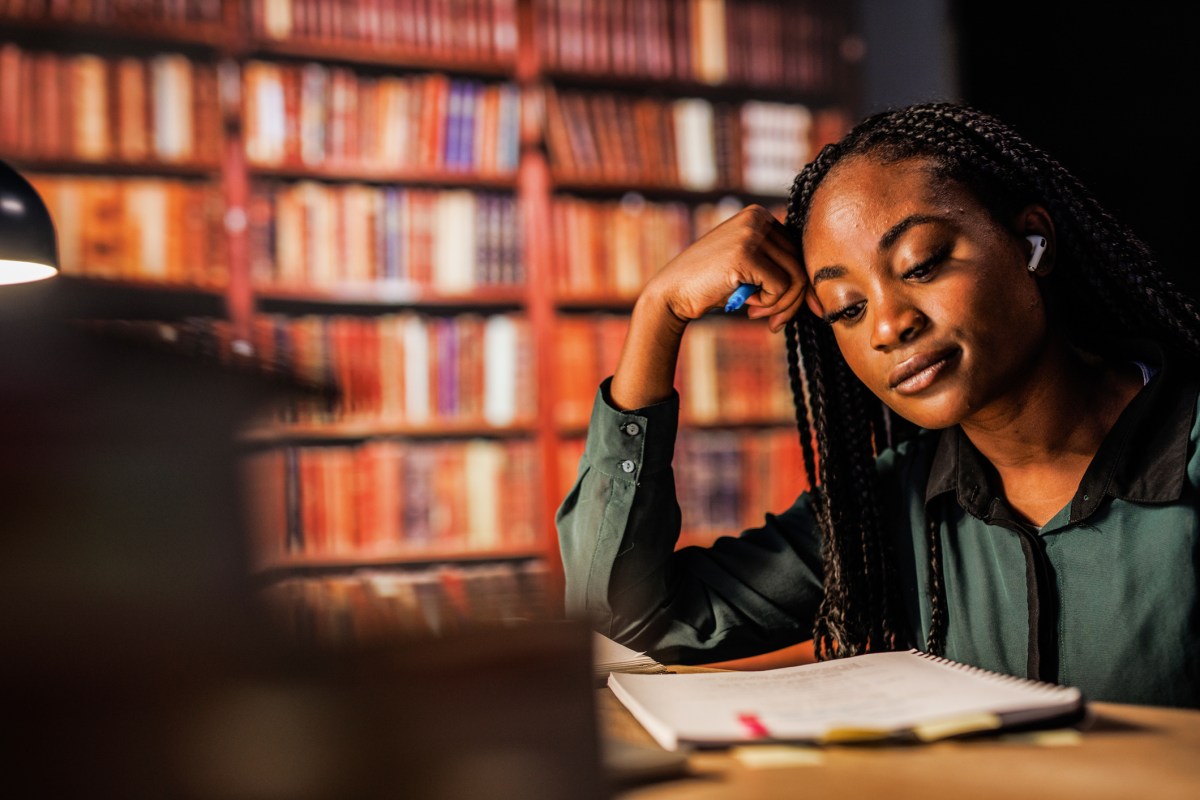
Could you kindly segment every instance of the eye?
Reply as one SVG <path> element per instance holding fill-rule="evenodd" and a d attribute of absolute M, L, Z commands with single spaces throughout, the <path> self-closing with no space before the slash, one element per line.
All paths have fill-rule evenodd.
<path fill-rule="evenodd" d="M 930 256 L 903 273 L 902 279 L 921 282 L 930 278 L 940 264 L 946 260 L 950 253 L 952 248 L 949 243 L 939 248 Z"/>
<path fill-rule="evenodd" d="M 855 303 L 833 311 L 826 314 L 824 319 L 828 324 L 832 325 L 840 321 L 851 323 L 857 320 L 862 316 L 865 305 L 865 301 L 860 301 Z"/>

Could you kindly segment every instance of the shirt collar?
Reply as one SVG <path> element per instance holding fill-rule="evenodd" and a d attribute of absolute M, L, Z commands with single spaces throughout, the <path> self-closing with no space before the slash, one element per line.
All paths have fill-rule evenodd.
<path fill-rule="evenodd" d="M 1167 503 L 1180 499 L 1185 483 L 1190 435 L 1197 398 L 1197 383 L 1170 365 L 1162 349 L 1153 343 L 1142 341 L 1129 344 L 1131 356 L 1158 367 L 1158 371 L 1126 407 L 1101 444 L 1070 504 L 1070 523 L 1078 523 L 1093 514 L 1106 496 L 1144 503 Z M 953 492 L 959 505 L 971 515 L 986 521 L 993 517 L 999 495 L 994 467 L 979 453 L 958 425 L 941 432 L 927 482 L 925 500 L 927 506 L 940 495 Z"/>

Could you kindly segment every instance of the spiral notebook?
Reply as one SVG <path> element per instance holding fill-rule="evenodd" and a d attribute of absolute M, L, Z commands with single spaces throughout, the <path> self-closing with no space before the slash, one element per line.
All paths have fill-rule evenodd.
<path fill-rule="evenodd" d="M 914 650 L 876 653 L 817 663 L 762 671 L 656 675 L 611 673 L 607 685 L 660 746 L 670 750 L 686 747 L 721 747 L 759 742 L 823 744 L 884 741 L 929 741 L 973 733 L 1076 722 L 1085 714 L 1085 700 L 1080 689 L 1000 674 Z"/>

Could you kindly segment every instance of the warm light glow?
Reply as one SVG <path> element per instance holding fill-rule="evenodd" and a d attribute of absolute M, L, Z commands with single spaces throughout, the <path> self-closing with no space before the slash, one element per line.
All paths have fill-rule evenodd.
<path fill-rule="evenodd" d="M 0 285 L 4 285 L 30 282 L 50 278 L 57 274 L 58 270 L 51 266 L 32 262 L 0 259 Z"/>

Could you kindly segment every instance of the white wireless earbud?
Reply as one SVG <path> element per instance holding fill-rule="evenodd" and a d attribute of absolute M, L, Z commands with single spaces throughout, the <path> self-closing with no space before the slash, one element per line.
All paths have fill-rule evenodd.
<path fill-rule="evenodd" d="M 1030 243 L 1032 247 L 1032 251 L 1028 263 L 1027 268 L 1031 273 L 1035 272 L 1045 251 L 1047 244 L 1046 238 L 1040 235 L 1030 235 L 1025 237 Z"/>

